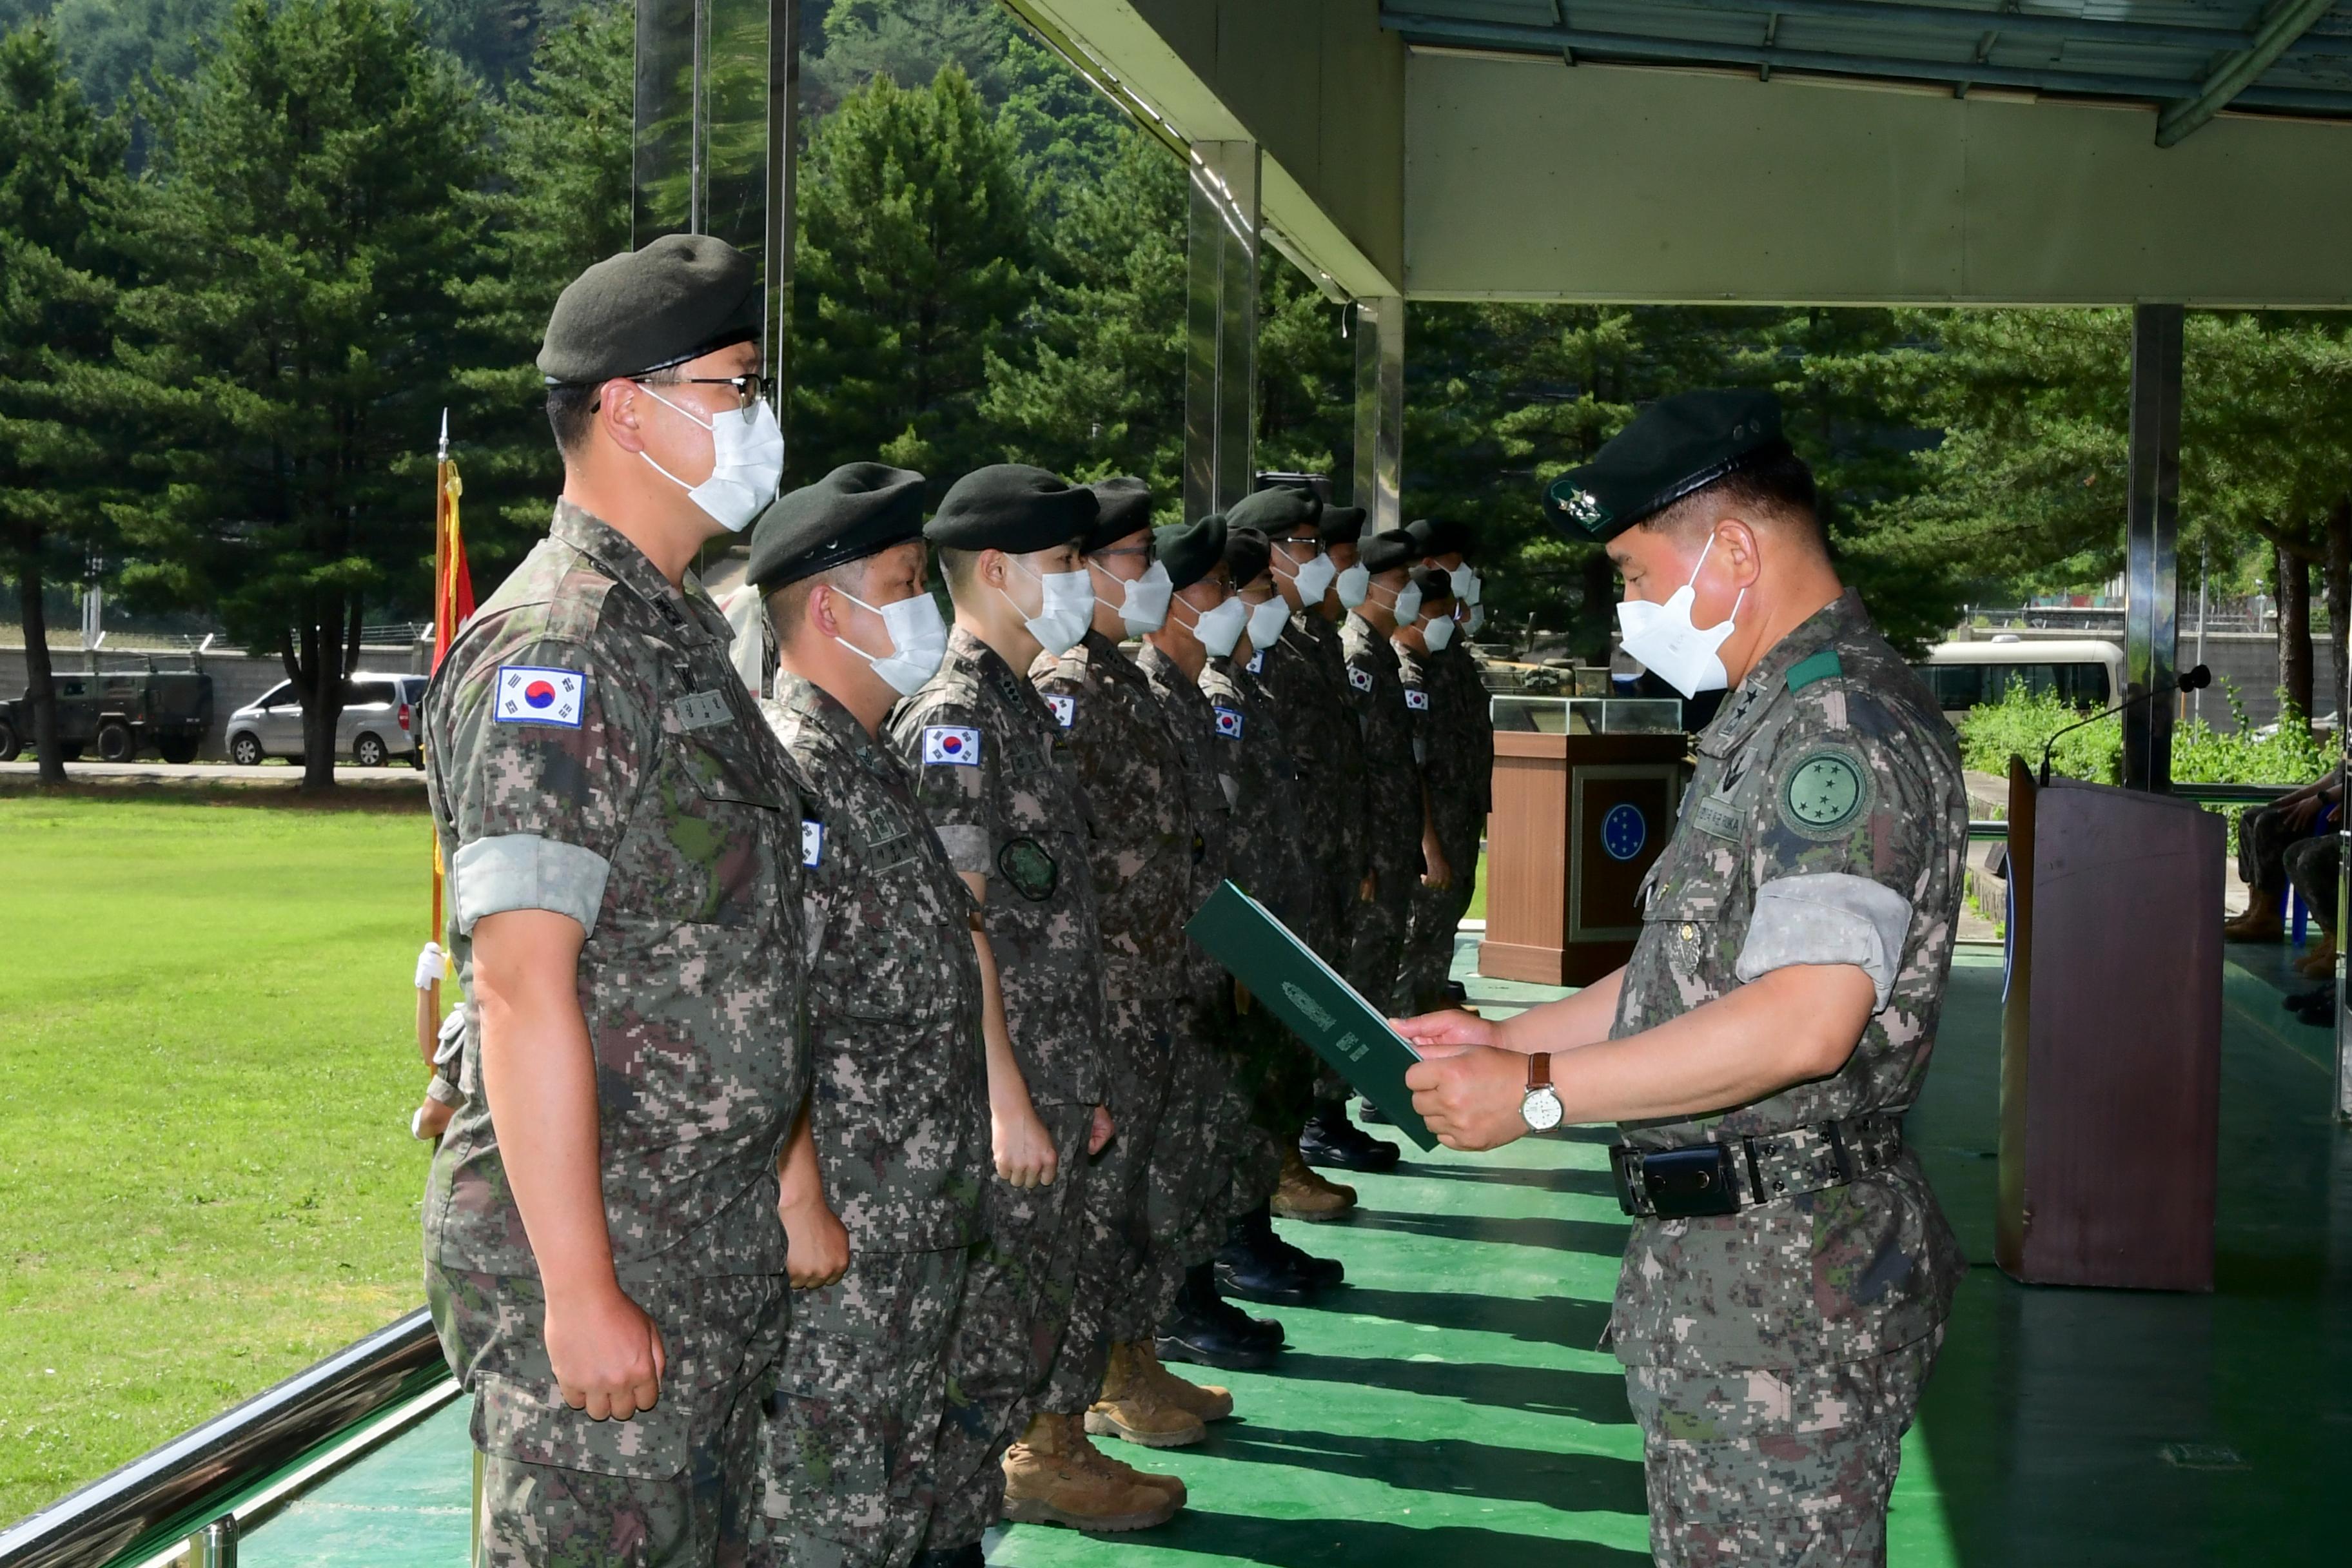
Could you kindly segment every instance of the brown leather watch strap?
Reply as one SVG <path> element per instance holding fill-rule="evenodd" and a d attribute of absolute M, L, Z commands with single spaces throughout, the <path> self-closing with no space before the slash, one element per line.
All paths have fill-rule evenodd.
<path fill-rule="evenodd" d="M 1550 1080 L 1550 1053 L 1531 1053 L 1528 1058 L 1528 1089 L 1531 1091 L 1549 1086 Z"/>

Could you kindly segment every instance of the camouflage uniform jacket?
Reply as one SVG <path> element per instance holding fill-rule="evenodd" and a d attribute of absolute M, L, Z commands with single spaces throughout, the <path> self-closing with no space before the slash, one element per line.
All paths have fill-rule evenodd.
<path fill-rule="evenodd" d="M 1229 798 L 1218 777 L 1220 715 L 1202 689 L 1163 652 L 1147 643 L 1135 661 L 1181 746 L 1185 772 L 1183 786 L 1193 847 L 1183 911 L 1188 921 L 1230 873 L 1234 826 Z M 1210 1003 L 1228 994 L 1226 970 L 1180 932 L 1178 939 L 1187 956 L 1192 995 Z"/>
<path fill-rule="evenodd" d="M 1294 612 L 1281 638 L 1264 653 L 1258 681 L 1275 705 L 1290 743 L 1302 803 L 1311 803 L 1305 820 L 1317 874 L 1342 879 L 1351 889 L 1362 874 L 1366 772 L 1361 731 L 1349 700 L 1349 687 L 1338 629 L 1318 612 Z"/>
<path fill-rule="evenodd" d="M 1213 748 L 1214 773 L 1232 810 L 1226 875 L 1294 929 L 1303 927 L 1313 869 L 1307 858 L 1306 829 L 1294 758 L 1273 704 L 1250 673 L 1229 658 L 1211 658 L 1198 680 L 1216 720 L 1217 744 Z"/>
<path fill-rule="evenodd" d="M 1166 999 L 1187 993 L 1184 923 L 1196 906 L 1188 903 L 1195 834 L 1188 813 L 1185 753 L 1142 672 L 1110 639 L 1090 629 L 1080 642 L 1057 658 L 1040 657 L 1029 674 L 1061 728 L 1097 819 L 1089 850 L 1097 894 L 1106 994 L 1110 1000 Z"/>
<path fill-rule="evenodd" d="M 1896 1119 L 1914 1103 L 1930 1058 L 1952 952 L 1966 843 L 1967 800 L 1954 736 L 1933 700 L 1850 593 L 1790 632 L 1745 679 L 1699 740 L 1696 773 L 1675 836 L 1645 880 L 1644 926 L 1624 973 L 1612 1038 L 1654 1027 L 1785 964 L 1856 964 L 1875 983 L 1878 1005 L 1850 1059 L 1837 1073 L 1715 1115 L 1624 1126 L 1628 1142 L 1644 1150 L 1797 1130 L 1868 1113 Z M 1888 1354 L 1927 1336 L 1945 1317 L 1965 1262 L 1914 1157 L 1906 1151 L 1888 1168 L 1843 1185 L 1763 1203 L 1730 1216 L 1636 1221 L 1628 1242 L 1611 1330 L 1622 1362 L 1696 1371 L 1835 1365 Z"/>
<path fill-rule="evenodd" d="M 812 1122 L 827 1199 L 859 1251 L 920 1251 L 962 1247 L 977 1239 L 981 1184 L 991 1169 L 980 972 L 970 931 L 971 896 L 919 808 L 907 773 L 834 697 L 786 672 L 762 710 L 819 800 L 800 826 L 810 962 L 809 1006 L 813 1059 Z"/>
<path fill-rule="evenodd" d="M 1418 855 L 1424 809 L 1409 709 L 1393 644 L 1360 616 L 1350 612 L 1341 633 L 1349 698 L 1360 727 L 1366 767 L 1366 821 L 1370 834 L 1367 859 L 1393 864 Z"/>
<path fill-rule="evenodd" d="M 1476 661 L 1458 631 L 1447 647 L 1423 659 L 1437 734 L 1459 754 L 1466 793 L 1460 808 L 1479 819 L 1477 826 L 1483 833 L 1485 817 L 1491 810 L 1495 744 L 1490 700 Z"/>
<path fill-rule="evenodd" d="M 1451 855 L 1465 838 L 1473 845 L 1485 824 L 1486 779 L 1479 771 L 1475 737 L 1465 733 L 1457 693 L 1449 689 L 1454 677 L 1438 655 L 1414 652 L 1394 644 L 1415 761 L 1428 798 L 1428 805 Z"/>
<path fill-rule="evenodd" d="M 569 914 L 585 930 L 576 984 L 596 1069 L 603 1193 L 614 1258 L 622 1279 L 782 1272 L 784 1242 L 775 1216 L 777 1155 L 807 1085 L 799 861 L 801 797 L 791 765 L 728 660 L 728 626 L 697 582 L 675 590 L 631 542 L 586 511 L 560 503 L 551 530 L 457 637 L 425 699 L 427 784 L 451 889 L 448 940 L 465 991 L 474 989 L 471 931 L 483 916 L 524 908 Z M 460 1106 L 434 1161 L 425 1211 L 427 1256 L 452 1268 L 495 1275 L 535 1276 L 536 1262 L 505 1173 L 480 1077 L 479 1040 L 468 1027 Z"/>
<path fill-rule="evenodd" d="M 1033 1104 L 1099 1103 L 1105 1088 L 1102 1054 L 1103 995 L 1096 900 L 1087 858 L 1092 818 L 1072 760 L 1052 713 L 1036 693 L 982 641 L 960 626 L 951 629 L 943 665 L 929 682 L 895 708 L 884 731 L 888 747 L 915 775 L 917 802 L 957 871 L 986 877 L 982 921 L 995 957 L 1012 1044 Z"/>

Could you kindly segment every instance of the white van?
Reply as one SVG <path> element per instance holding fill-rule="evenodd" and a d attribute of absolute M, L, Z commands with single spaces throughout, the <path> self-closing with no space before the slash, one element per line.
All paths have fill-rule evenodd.
<path fill-rule="evenodd" d="M 1999 702 L 2012 686 L 2021 683 L 2035 694 L 2054 693 L 2072 707 L 2092 712 L 2113 706 L 2121 698 L 2126 683 L 2124 655 L 2119 646 L 2101 639 L 2062 639 L 1997 637 L 1991 639 L 1944 643 L 1932 649 L 1925 661 L 1912 666 L 1934 693 L 1947 720 L 1957 724 L 1962 715 L 1978 704 Z"/>

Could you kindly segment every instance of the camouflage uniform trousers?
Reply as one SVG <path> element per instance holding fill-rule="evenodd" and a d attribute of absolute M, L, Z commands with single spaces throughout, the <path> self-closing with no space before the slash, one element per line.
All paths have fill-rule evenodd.
<path fill-rule="evenodd" d="M 1175 1066 L 1176 1026 L 1184 1005 L 1181 999 L 1111 999 L 1105 1007 L 1106 1067 L 1109 1077 L 1114 1134 L 1090 1177 L 1082 1274 L 1072 1332 L 1074 1339 L 1083 1331 L 1096 1347 L 1096 1378 L 1080 1389 L 1073 1364 L 1067 1377 L 1057 1368 L 1050 1409 L 1084 1411 L 1099 1394 L 1099 1373 L 1109 1344 L 1129 1341 L 1150 1331 L 1153 1246 L 1150 1195 L 1155 1149 L 1164 1131 Z"/>
<path fill-rule="evenodd" d="M 1236 1014 L 1228 1013 L 1217 1026 L 1233 1082 L 1254 1123 L 1278 1142 L 1285 1138 L 1295 1143 L 1309 1115 L 1318 1077 L 1327 1069 L 1314 1051 L 1262 1006 L 1249 1005 Z M 1274 1178 L 1269 1176 L 1266 1188 L 1270 1195 Z"/>
<path fill-rule="evenodd" d="M 1019 1189 L 992 1175 L 985 1189 L 986 1238 L 971 1252 L 961 1303 L 949 1338 L 945 1401 L 935 1458 L 936 1499 L 925 1550 L 949 1551 L 977 1542 L 1003 1512 L 1002 1457 L 1035 1413 L 1082 1413 L 1098 1392 L 1104 1363 L 1102 1347 L 1079 1340 L 1076 1320 L 1089 1188 L 1095 1173 L 1086 1153 L 1093 1107 L 1082 1102 L 1036 1107 L 1058 1155 L 1056 1180 L 1042 1187 Z M 1083 1385 L 1084 1394 L 1075 1405 L 1051 1392 L 1062 1385 Z"/>
<path fill-rule="evenodd" d="M 1417 838 L 1411 846 L 1380 846 L 1372 858 L 1372 898 L 1357 897 L 1351 907 L 1347 963 L 1342 972 L 1352 986 L 1376 1006 L 1387 1005 L 1398 984 L 1413 894 L 1420 877 Z"/>
<path fill-rule="evenodd" d="M 2265 895 L 2274 902 L 2283 897 L 2290 882 L 2285 859 L 2293 848 L 2311 837 L 2308 829 L 2299 831 L 2289 825 L 2283 811 L 2273 806 L 2245 812 L 2239 822 L 2238 866 L 2242 879 L 2253 892 L 2257 908 Z M 2335 901 L 2331 894 L 2327 907 L 2332 910 Z"/>
<path fill-rule="evenodd" d="M 2321 927 L 2333 931 L 2339 897 L 2338 883 L 2341 863 L 2341 840 L 2332 830 L 2291 845 L 2283 857 L 2284 876 Z"/>
<path fill-rule="evenodd" d="M 1660 1568 L 1716 1568 L 1732 1564 L 1792 1568 L 1837 1568 L 1885 1563 L 1885 1513 L 1899 1464 L 1901 1437 L 1911 1423 L 1943 1337 L 1940 1325 L 1929 1337 L 1883 1357 L 1846 1364 L 1804 1370 L 1692 1372 L 1655 1366 L 1627 1366 L 1628 1395 L 1643 1433 L 1653 1554 Z"/>
<path fill-rule="evenodd" d="M 447 1362 L 475 1400 L 471 1436 L 483 1459 L 478 1568 L 602 1568 L 605 1565 L 745 1564 L 757 1527 L 761 1407 L 771 1390 L 790 1314 L 789 1286 L 783 1276 L 754 1274 L 624 1282 L 624 1288 L 662 1334 L 667 1367 L 656 1407 L 626 1421 L 593 1421 L 567 1406 L 558 1392 L 543 1341 L 544 1295 L 541 1280 L 465 1272 L 427 1262 L 428 1299 Z"/>
<path fill-rule="evenodd" d="M 1150 1245 L 1149 1286 L 1136 1297 L 1130 1315 L 1113 1322 L 1117 1341 L 1143 1340 L 1153 1334 L 1171 1310 L 1187 1269 L 1211 1259 L 1223 1240 L 1226 1222 L 1272 1194 L 1280 1166 L 1276 1148 L 1256 1122 L 1236 1080 L 1223 1024 L 1225 1010 L 1196 1002 L 1182 1005 L 1173 1035 L 1169 1098 L 1152 1154 L 1146 1197 Z M 1253 1191 L 1243 1208 L 1232 1206 Z"/>
<path fill-rule="evenodd" d="M 1450 976 L 1459 924 L 1469 907 L 1475 889 L 1479 843 L 1484 826 L 1483 817 L 1439 823 L 1440 847 L 1453 873 L 1446 889 L 1427 888 L 1416 875 L 1412 883 L 1408 931 L 1393 1006 L 1409 1013 L 1431 1010 L 1441 1005 L 1444 986 Z"/>
<path fill-rule="evenodd" d="M 762 1568 L 894 1568 L 910 1562 L 923 1542 L 938 1497 L 934 1464 L 950 1373 L 946 1359 L 973 1247 L 943 1250 L 855 1252 L 845 1277 L 829 1287 L 799 1292 L 767 1422 L 763 1542 L 755 1558 Z"/>
<path fill-rule="evenodd" d="M 1313 882 L 1313 903 L 1305 935 L 1311 949 L 1342 975 L 1349 974 L 1352 931 L 1360 903 L 1358 894 L 1364 868 L 1351 860 L 1346 863 L 1318 862 Z M 1343 1077 L 1317 1056 L 1309 1063 L 1313 1075 L 1309 1100 L 1343 1100 L 1353 1092 Z"/>

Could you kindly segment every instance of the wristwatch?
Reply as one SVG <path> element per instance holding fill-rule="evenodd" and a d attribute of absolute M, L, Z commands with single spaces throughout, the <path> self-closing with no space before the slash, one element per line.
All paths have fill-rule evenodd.
<path fill-rule="evenodd" d="M 1549 1079 L 1550 1054 L 1531 1054 L 1528 1058 L 1528 1081 L 1521 1110 L 1522 1118 L 1530 1130 L 1540 1131 L 1559 1126 L 1564 1117 L 1564 1110 Z"/>

